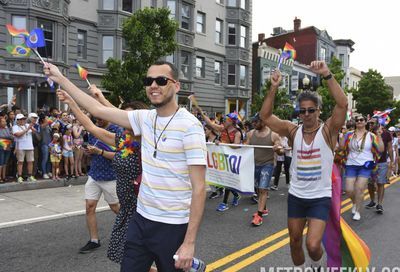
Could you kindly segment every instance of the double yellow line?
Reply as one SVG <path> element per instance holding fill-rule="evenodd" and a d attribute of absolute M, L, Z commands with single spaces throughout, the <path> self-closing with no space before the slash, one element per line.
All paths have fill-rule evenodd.
<path fill-rule="evenodd" d="M 207 265 L 206 271 L 209 272 L 213 271 L 230 263 L 270 243 L 283 237 L 285 238 L 276 242 L 262 250 L 227 268 L 222 271 L 227 272 L 232 272 L 239 271 L 255 262 L 264 257 L 281 248 L 289 243 L 288 229 L 286 228 L 267 237 L 240 250 L 226 256 L 214 262 Z M 352 206 L 351 201 L 348 197 L 346 200 L 342 201 L 341 206 L 341 213 L 348 211 Z M 385 189 L 386 188 L 394 184 L 400 180 L 400 178 L 392 179 L 390 184 L 385 185 Z M 369 199 L 368 190 L 364 190 L 364 200 Z M 303 234 L 307 233 L 307 228 L 305 228 Z"/>

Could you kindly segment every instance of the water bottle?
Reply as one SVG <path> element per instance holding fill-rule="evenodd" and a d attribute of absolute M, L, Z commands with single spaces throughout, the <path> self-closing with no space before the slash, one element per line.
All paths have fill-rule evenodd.
<path fill-rule="evenodd" d="M 193 258 L 192 265 L 190 271 L 191 272 L 205 272 L 206 268 L 206 264 L 201 260 L 196 258 Z M 179 258 L 179 256 L 178 255 L 174 255 L 173 258 L 176 262 Z"/>

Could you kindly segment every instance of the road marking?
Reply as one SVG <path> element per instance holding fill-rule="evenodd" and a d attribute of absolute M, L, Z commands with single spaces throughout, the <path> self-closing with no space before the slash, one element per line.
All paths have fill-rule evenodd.
<path fill-rule="evenodd" d="M 288 229 L 286 228 L 264 239 L 249 246 L 231 254 L 212 263 L 208 265 L 206 271 L 209 272 L 215 269 L 225 265 L 244 255 L 249 253 L 268 243 L 288 234 Z M 243 268 L 250 265 L 255 262 L 264 257 L 275 251 L 289 243 L 289 236 L 280 241 L 257 253 L 226 269 L 225 271 L 233 272 L 238 271 Z M 344 206 L 352 200 L 348 198 L 341 202 L 341 213 L 344 213 L 352 208 L 352 204 Z M 386 188 L 394 184 L 400 180 L 400 178 L 392 179 L 390 184 L 386 184 L 385 187 Z M 370 199 L 367 188 L 364 192 L 364 200 Z M 268 238 L 273 238 L 273 239 L 267 242 Z M 306 231 L 306 228 L 303 233 L 303 235 Z M 259 242 L 261 244 L 258 246 Z M 274 236 L 278 236 L 275 238 Z"/>
<path fill-rule="evenodd" d="M 9 227 L 33 223 L 56 219 L 66 217 L 64 218 L 68 217 L 85 214 L 87 210 L 77 210 L 79 211 L 74 211 L 45 216 L 38 217 L 19 220 L 12 221 L 1 223 L 0 224 L 0 228 L 4 228 Z M 101 206 L 103 207 L 99 207 L 95 210 L 98 212 L 108 210 L 110 209 L 109 206 Z"/>

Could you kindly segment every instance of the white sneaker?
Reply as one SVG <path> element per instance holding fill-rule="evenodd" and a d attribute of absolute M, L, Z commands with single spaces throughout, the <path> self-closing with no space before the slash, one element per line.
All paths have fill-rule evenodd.
<path fill-rule="evenodd" d="M 23 181 L 24 181 L 22 177 L 18 177 L 17 182 L 19 183 L 23 183 Z"/>
<path fill-rule="evenodd" d="M 30 176 L 29 178 L 28 176 L 28 181 L 33 182 L 37 181 L 35 177 L 34 176 Z"/>
<path fill-rule="evenodd" d="M 47 175 L 51 178 L 52 178 L 52 173 L 48 173 Z"/>
<path fill-rule="evenodd" d="M 353 220 L 358 221 L 361 219 L 361 216 L 359 212 L 355 212 L 354 217 L 353 215 Z"/>
<path fill-rule="evenodd" d="M 49 179 L 50 177 L 46 174 L 44 174 L 43 177 L 45 179 Z"/>
<path fill-rule="evenodd" d="M 353 204 L 352 209 L 352 214 L 354 215 L 356 212 L 356 206 L 357 205 Z"/>

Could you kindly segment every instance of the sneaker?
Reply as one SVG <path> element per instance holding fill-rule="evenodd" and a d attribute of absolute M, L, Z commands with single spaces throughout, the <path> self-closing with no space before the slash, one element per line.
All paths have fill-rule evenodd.
<path fill-rule="evenodd" d="M 266 209 L 262 211 L 262 217 L 268 216 L 269 215 L 269 211 L 270 210 Z"/>
<path fill-rule="evenodd" d="M 217 209 L 215 210 L 222 212 L 229 209 L 228 205 L 224 203 L 220 203 L 217 207 Z"/>
<path fill-rule="evenodd" d="M 377 204 L 373 201 L 369 201 L 371 202 L 366 205 L 365 204 L 365 208 L 370 209 L 375 207 L 376 205 Z"/>
<path fill-rule="evenodd" d="M 47 174 L 51 179 L 52 177 L 52 173 L 47 173 Z"/>
<path fill-rule="evenodd" d="M 260 216 L 259 216 L 257 212 L 253 215 L 253 219 L 252 222 L 251 222 L 253 226 L 258 226 L 262 225 L 263 222 L 263 218 Z"/>
<path fill-rule="evenodd" d="M 88 241 L 86 245 L 79 250 L 79 252 L 85 254 L 83 253 L 88 253 L 100 247 L 101 246 L 100 244 L 100 240 L 98 243 L 90 241 Z"/>
<path fill-rule="evenodd" d="M 212 192 L 209 197 L 209 199 L 214 199 L 218 197 L 220 195 L 216 192 Z"/>
<path fill-rule="evenodd" d="M 29 178 L 28 176 L 28 181 L 32 182 L 36 182 L 37 181 L 35 177 L 34 176 L 30 176 Z"/>
<path fill-rule="evenodd" d="M 50 177 L 46 174 L 44 174 L 43 177 L 45 179 L 49 179 Z"/>
<path fill-rule="evenodd" d="M 270 191 L 271 190 L 277 191 L 278 189 L 279 188 L 275 185 L 273 185 L 270 187 Z"/>
<path fill-rule="evenodd" d="M 376 204 L 376 212 L 379 214 L 383 214 L 384 210 L 382 205 L 378 204 L 377 206 Z"/>
<path fill-rule="evenodd" d="M 238 206 L 239 205 L 239 201 L 241 198 L 241 196 L 240 195 L 236 196 L 238 197 L 234 196 L 232 203 L 233 206 Z"/>
<path fill-rule="evenodd" d="M 23 177 L 18 177 L 17 182 L 19 183 L 23 183 L 24 179 L 23 181 Z"/>
<path fill-rule="evenodd" d="M 353 215 L 353 220 L 358 221 L 361 219 L 361 216 L 359 212 L 355 212 L 354 217 Z"/>
<path fill-rule="evenodd" d="M 354 215 L 356 212 L 356 206 L 357 205 L 353 204 L 352 209 L 352 214 Z"/>
<path fill-rule="evenodd" d="M 253 194 L 251 198 L 251 199 L 254 204 L 258 204 L 258 195 L 257 194 Z"/>

